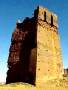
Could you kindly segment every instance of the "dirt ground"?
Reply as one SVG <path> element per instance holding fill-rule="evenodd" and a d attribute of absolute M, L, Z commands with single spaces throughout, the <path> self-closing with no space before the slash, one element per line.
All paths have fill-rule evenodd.
<path fill-rule="evenodd" d="M 56 80 L 51 80 L 47 81 L 45 85 L 41 86 L 36 86 L 38 87 L 25 83 L 16 83 L 12 84 L 14 83 L 6 85 L 4 84 L 0 84 L 0 90 L 68 90 L 68 78 L 64 78 L 62 79 L 58 79 L 60 80 L 54 79 Z"/>

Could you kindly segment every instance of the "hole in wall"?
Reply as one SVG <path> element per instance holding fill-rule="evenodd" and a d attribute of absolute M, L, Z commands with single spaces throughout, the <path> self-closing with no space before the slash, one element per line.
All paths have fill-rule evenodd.
<path fill-rule="evenodd" d="M 46 23 L 46 12 L 44 12 L 44 20 Z"/>
<path fill-rule="evenodd" d="M 51 26 L 53 26 L 53 16 L 51 14 Z"/>

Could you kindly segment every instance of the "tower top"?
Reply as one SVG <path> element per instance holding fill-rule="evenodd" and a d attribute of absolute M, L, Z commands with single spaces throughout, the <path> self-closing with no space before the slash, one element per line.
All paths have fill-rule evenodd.
<path fill-rule="evenodd" d="M 58 27 L 57 20 L 57 15 L 50 11 L 48 9 L 41 6 L 38 6 L 36 10 L 34 12 L 34 16 L 38 18 L 36 19 L 42 20 L 48 23 L 49 25 L 50 23 L 52 27 L 53 26 Z"/>

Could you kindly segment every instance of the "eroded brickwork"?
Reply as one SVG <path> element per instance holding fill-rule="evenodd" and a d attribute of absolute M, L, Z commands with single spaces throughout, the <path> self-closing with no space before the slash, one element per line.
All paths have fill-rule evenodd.
<path fill-rule="evenodd" d="M 9 51 L 8 65 L 9 71 L 8 69 L 6 83 L 17 82 L 28 82 L 34 84 L 35 80 L 35 73 L 36 71 L 32 73 L 30 69 L 29 70 L 30 64 L 30 58 L 31 52 L 33 48 L 36 48 L 36 44 L 35 37 L 36 34 L 35 29 L 35 22 L 34 18 L 28 19 L 30 18 L 26 18 L 22 23 L 18 23 L 16 24 L 16 28 L 12 35 L 11 44 Z M 37 67 L 34 67 L 34 71 L 35 69 Z M 33 65 L 32 66 L 33 68 Z"/>
<path fill-rule="evenodd" d="M 48 79 L 58 78 L 62 76 L 63 72 L 63 66 L 62 61 L 61 50 L 59 38 L 58 31 L 57 16 L 51 12 L 44 8 L 39 6 L 34 12 L 34 17 L 30 18 L 26 18 L 22 23 L 17 23 L 16 28 L 17 29 L 13 32 L 12 36 L 10 50 L 9 50 L 8 67 L 9 69 L 7 73 L 7 78 L 6 83 L 17 82 L 25 82 L 38 85 L 44 84 Z"/>

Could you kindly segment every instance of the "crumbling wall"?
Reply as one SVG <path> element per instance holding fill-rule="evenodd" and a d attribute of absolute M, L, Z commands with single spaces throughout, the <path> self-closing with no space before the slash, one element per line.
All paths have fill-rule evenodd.
<path fill-rule="evenodd" d="M 27 18 L 21 23 L 17 23 L 16 28 L 12 35 L 11 44 L 9 51 L 8 64 L 8 66 L 9 70 L 8 68 L 6 83 L 21 82 L 26 82 L 34 84 L 35 80 L 35 71 L 36 73 L 35 69 L 36 71 L 35 67 L 36 69 L 36 64 L 33 65 L 35 65 L 34 69 L 31 70 L 30 71 L 31 64 L 35 62 L 30 61 L 30 59 L 33 47 L 34 48 L 36 48 L 36 43 L 35 38 L 36 34 L 35 29 L 35 23 L 33 18 L 31 19 Z M 32 70 L 34 70 L 34 74 L 33 75 L 33 71 Z"/>

